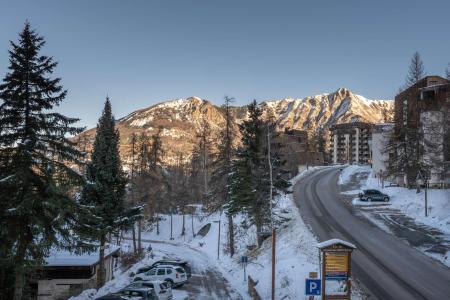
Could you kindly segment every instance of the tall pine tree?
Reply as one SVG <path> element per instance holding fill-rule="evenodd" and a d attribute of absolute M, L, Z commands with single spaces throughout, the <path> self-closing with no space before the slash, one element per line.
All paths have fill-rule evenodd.
<path fill-rule="evenodd" d="M 426 75 L 426 74 L 423 62 L 419 53 L 416 51 L 413 55 L 408 72 L 406 79 L 406 87 L 409 87 L 415 84 Z"/>
<path fill-rule="evenodd" d="M 225 102 L 222 107 L 225 115 L 225 126 L 219 134 L 217 141 L 218 154 L 212 165 L 213 169 L 211 180 L 212 182 L 213 188 L 212 192 L 215 200 L 214 207 L 219 209 L 221 214 L 224 207 L 230 202 L 231 190 L 231 183 L 233 167 L 233 159 L 235 154 L 235 150 L 233 146 L 234 130 L 234 123 L 231 114 L 231 103 L 235 100 L 233 98 L 225 96 Z M 231 258 L 235 253 L 234 241 L 234 232 L 233 213 L 227 213 L 228 225 L 228 247 Z"/>
<path fill-rule="evenodd" d="M 263 237 L 262 233 L 270 226 L 272 219 L 270 208 L 271 204 L 271 184 L 273 188 L 273 195 L 280 191 L 286 192 L 290 184 L 282 177 L 285 173 L 282 168 L 283 163 L 280 159 L 278 154 L 274 152 L 268 156 L 268 145 L 273 142 L 269 138 L 274 127 L 272 122 L 262 122 L 262 110 L 255 100 L 248 107 L 248 119 L 242 122 L 239 127 L 242 135 L 242 146 L 237 152 L 236 159 L 233 163 L 233 167 L 231 179 L 231 190 L 230 201 L 227 206 L 227 212 L 230 214 L 243 213 L 247 214 L 251 223 L 256 226 L 258 237 L 258 245 L 262 245 Z M 270 179 L 270 168 L 272 168 L 272 183 Z M 273 201 L 271 205 L 276 205 Z"/>
<path fill-rule="evenodd" d="M 51 246 L 70 247 L 74 241 L 70 231 L 76 220 L 77 205 L 69 193 L 74 186 L 82 183 L 82 177 L 67 165 L 80 163 L 81 154 L 66 136 L 80 133 L 82 129 L 72 125 L 79 119 L 69 118 L 52 110 L 64 100 L 67 94 L 60 84 L 60 78 L 50 78 L 57 64 L 52 57 L 41 55 L 40 52 L 45 43 L 44 39 L 32 30 L 28 21 L 20 34 L 19 43 L 11 42 L 9 71 L 0 86 L 0 191 L 0 237 L 2 241 L 0 246 L 1 268 L 13 271 L 3 276 L 14 276 L 13 280 L 0 279 L 1 283 L 13 282 L 14 290 L 12 298 L 18 300 L 22 299 L 25 282 L 25 274 L 32 267 L 42 263 Z M 4 285 L 0 293 L 4 295 L 12 294 Z"/>
<path fill-rule="evenodd" d="M 134 222 L 130 219 L 138 212 L 134 211 L 128 216 L 124 206 L 124 201 L 126 189 L 126 177 L 121 165 L 119 150 L 119 133 L 115 127 L 115 120 L 112 114 L 111 103 L 107 97 L 101 117 L 98 122 L 96 136 L 91 161 L 87 166 L 87 178 L 88 182 L 83 189 L 81 202 L 86 205 L 91 206 L 93 217 L 86 221 L 92 230 L 91 234 L 99 243 L 99 269 L 97 275 L 97 287 L 101 287 L 104 283 L 105 279 L 104 257 L 107 234 L 111 233 L 125 225 Z"/>
<path fill-rule="evenodd" d="M 191 181 L 195 186 L 192 197 L 197 201 L 201 199 L 202 203 L 207 210 L 212 210 L 211 203 L 210 204 L 211 196 L 210 187 L 209 185 L 210 181 L 212 149 L 212 134 L 210 126 L 204 115 L 202 118 L 200 130 L 197 135 L 197 143 L 194 147 L 192 154 L 191 165 Z"/>

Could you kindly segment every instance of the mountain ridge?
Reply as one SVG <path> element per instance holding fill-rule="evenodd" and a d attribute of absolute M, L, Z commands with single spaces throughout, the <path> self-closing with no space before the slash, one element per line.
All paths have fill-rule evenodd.
<path fill-rule="evenodd" d="M 117 127 L 120 133 L 120 146 L 121 154 L 126 162 L 129 155 L 129 144 L 133 133 L 140 134 L 144 132 L 150 135 L 155 134 L 158 128 L 162 128 L 162 140 L 166 155 L 164 161 L 168 164 L 174 164 L 181 154 L 187 161 L 195 144 L 196 135 L 199 131 L 204 120 L 210 125 L 213 136 L 217 135 L 225 123 L 224 112 L 222 106 L 215 105 L 210 101 L 197 96 L 164 101 L 145 108 L 136 110 L 117 120 Z M 277 123 L 277 130 L 292 129 L 306 130 L 311 138 L 321 129 L 325 130 L 335 124 L 359 121 L 373 123 L 385 122 L 386 118 L 392 117 L 393 101 L 389 100 L 368 99 L 363 96 L 355 94 L 346 88 L 341 87 L 334 92 L 298 98 L 288 98 L 263 101 L 259 103 L 263 110 L 263 118 L 273 115 Z M 231 113 L 237 125 L 247 117 L 245 106 L 232 106 Z M 77 138 L 83 137 L 87 142 L 85 148 L 90 149 L 95 136 L 95 127 L 82 133 Z M 236 145 L 239 143 L 239 134 L 237 126 L 235 126 Z"/>

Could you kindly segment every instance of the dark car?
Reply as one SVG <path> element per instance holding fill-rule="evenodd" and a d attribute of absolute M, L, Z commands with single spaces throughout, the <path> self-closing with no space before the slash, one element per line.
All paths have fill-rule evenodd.
<path fill-rule="evenodd" d="M 151 269 L 160 265 L 170 265 L 179 266 L 183 268 L 186 272 L 188 278 L 192 277 L 191 276 L 191 268 L 187 261 L 176 259 L 163 259 L 165 260 L 160 260 L 156 262 L 149 266 L 143 267 L 138 269 L 136 274 L 143 273 L 148 271 Z"/>
<path fill-rule="evenodd" d="M 157 297 L 154 290 L 150 288 L 141 287 L 141 288 L 136 287 L 136 288 L 131 287 L 129 288 L 125 288 L 118 292 L 124 299 L 133 299 L 152 300 L 157 300 Z"/>
<path fill-rule="evenodd" d="M 377 190 L 371 189 L 367 190 L 365 190 L 361 193 L 359 193 L 359 197 L 361 201 L 365 201 L 369 202 L 374 201 L 382 201 L 386 202 L 390 201 L 390 197 L 387 195 Z"/>

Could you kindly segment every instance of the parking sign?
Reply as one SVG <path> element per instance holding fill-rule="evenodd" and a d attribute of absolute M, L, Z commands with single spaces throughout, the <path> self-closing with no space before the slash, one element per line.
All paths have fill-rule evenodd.
<path fill-rule="evenodd" d="M 308 296 L 319 296 L 321 293 L 321 280 L 319 279 L 306 279 L 305 284 L 305 295 Z"/>

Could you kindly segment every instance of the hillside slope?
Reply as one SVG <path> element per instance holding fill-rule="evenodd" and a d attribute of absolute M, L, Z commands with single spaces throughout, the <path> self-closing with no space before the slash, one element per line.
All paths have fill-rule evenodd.
<path fill-rule="evenodd" d="M 218 134 L 225 123 L 223 109 L 207 100 L 196 97 L 191 97 L 183 99 L 177 99 L 156 104 L 147 108 L 135 111 L 117 121 L 117 126 L 120 132 L 121 142 L 121 153 L 126 162 L 129 152 L 129 146 L 132 133 L 138 133 L 145 132 L 149 135 L 155 134 L 160 126 L 162 129 L 162 140 L 165 151 L 165 163 L 174 164 L 181 155 L 185 161 L 189 158 L 196 140 L 196 136 L 202 126 L 203 118 L 209 123 L 213 136 Z M 343 87 L 334 92 L 306 97 L 302 99 L 286 99 L 265 101 L 260 104 L 264 110 L 264 117 L 274 116 L 277 123 L 277 129 L 282 131 L 286 128 L 299 129 L 308 131 L 309 135 L 313 136 L 319 128 L 327 129 L 334 124 L 358 121 L 377 123 L 382 122 L 392 109 L 394 101 L 386 100 L 370 100 L 355 94 Z M 83 141 L 85 149 L 89 151 L 95 135 L 95 128 L 86 131 L 76 138 Z M 237 125 L 246 117 L 245 106 L 243 107 L 233 107 L 232 112 Z M 239 137 L 237 126 L 234 127 L 237 144 Z"/>

